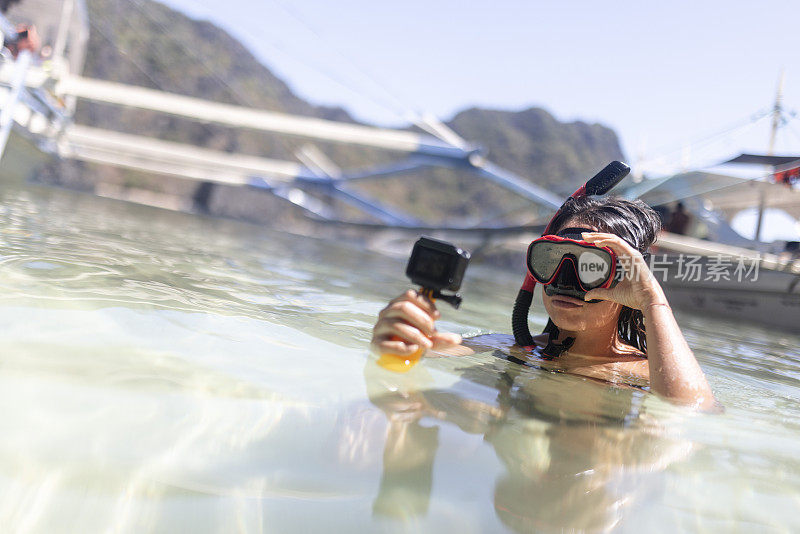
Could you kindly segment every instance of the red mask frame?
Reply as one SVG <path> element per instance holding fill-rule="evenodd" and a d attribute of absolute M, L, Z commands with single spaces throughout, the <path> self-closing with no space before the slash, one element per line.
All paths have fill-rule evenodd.
<path fill-rule="evenodd" d="M 615 275 L 618 263 L 616 255 L 612 249 L 606 246 L 600 246 L 584 241 L 556 235 L 545 235 L 531 242 L 526 256 L 528 272 L 537 282 L 543 285 L 550 285 L 557 279 L 566 262 L 572 263 L 578 283 L 583 291 L 589 291 L 593 289 L 608 288 L 614 286 Z M 532 262 L 534 252 L 533 249 L 540 243 L 571 244 L 575 246 L 593 251 L 601 251 L 607 255 L 609 267 L 607 273 L 600 284 L 585 283 L 581 278 L 579 265 L 581 260 L 573 253 L 565 249 L 560 261 L 550 277 L 546 278 L 537 274 Z"/>

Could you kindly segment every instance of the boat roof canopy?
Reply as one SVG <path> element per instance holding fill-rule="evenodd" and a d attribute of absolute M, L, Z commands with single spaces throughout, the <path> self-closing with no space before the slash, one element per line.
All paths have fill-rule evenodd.
<path fill-rule="evenodd" d="M 650 205 L 655 206 L 667 204 L 680 200 L 701 195 L 705 195 L 714 191 L 740 185 L 749 181 L 748 179 L 726 175 L 700 171 L 691 171 L 662 178 L 647 180 L 624 189 L 620 194 L 629 199 L 639 198 Z"/>
<path fill-rule="evenodd" d="M 748 154 L 744 153 L 730 160 L 723 162 L 723 164 L 737 163 L 738 164 L 757 164 L 777 166 L 798 161 L 800 161 L 800 155 L 794 156 L 780 156 L 770 155 Z"/>
<path fill-rule="evenodd" d="M 698 197 L 710 201 L 714 209 L 731 214 L 744 209 L 755 208 L 762 202 L 766 208 L 781 209 L 796 219 L 800 219 L 800 190 L 774 183 L 700 171 L 692 171 L 658 179 L 647 180 L 626 189 L 622 194 L 627 199 L 639 198 L 652 206 L 666 205 L 681 200 Z"/>

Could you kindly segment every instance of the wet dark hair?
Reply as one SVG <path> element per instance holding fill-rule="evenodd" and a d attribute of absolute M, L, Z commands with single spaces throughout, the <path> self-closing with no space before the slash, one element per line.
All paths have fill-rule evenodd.
<path fill-rule="evenodd" d="M 575 199 L 570 198 L 564 205 L 561 210 L 551 223 L 550 227 L 554 233 L 561 229 L 569 221 L 571 225 L 584 224 L 595 227 L 600 232 L 609 233 L 619 236 L 644 254 L 655 241 L 662 225 L 659 216 L 651 207 L 640 200 L 628 200 L 617 197 L 607 197 L 601 198 L 588 196 Z M 623 306 L 618 318 L 618 332 L 621 339 L 626 343 L 646 353 L 646 339 L 643 313 L 639 310 Z M 556 326 L 550 320 L 544 332 L 551 334 Z"/>

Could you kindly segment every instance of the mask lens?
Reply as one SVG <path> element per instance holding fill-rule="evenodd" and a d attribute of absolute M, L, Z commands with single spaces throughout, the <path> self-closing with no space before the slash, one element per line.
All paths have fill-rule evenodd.
<path fill-rule="evenodd" d="M 611 254 L 607 251 L 599 248 L 567 241 L 558 241 L 538 240 L 533 242 L 529 248 L 528 267 L 531 273 L 540 283 L 547 284 L 553 279 L 566 256 L 570 256 L 573 261 L 568 263 L 575 266 L 581 285 L 587 290 L 599 287 L 607 281 L 612 269 L 613 261 Z"/>
<path fill-rule="evenodd" d="M 554 276 L 564 254 L 564 250 L 556 243 L 545 241 L 537 241 L 532 244 L 529 250 L 528 266 L 531 272 L 538 281 L 542 283 L 546 283 Z"/>
<path fill-rule="evenodd" d="M 582 248 L 581 254 L 577 255 L 578 261 L 578 275 L 582 285 L 588 289 L 593 289 L 601 286 L 608 279 L 612 266 L 612 259 L 610 255 L 607 251 L 597 248 L 592 249 Z"/>

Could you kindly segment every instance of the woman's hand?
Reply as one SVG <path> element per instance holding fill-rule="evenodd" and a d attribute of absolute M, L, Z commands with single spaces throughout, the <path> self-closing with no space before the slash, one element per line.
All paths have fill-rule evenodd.
<path fill-rule="evenodd" d="M 413 354 L 421 348 L 426 349 L 434 348 L 441 349 L 461 344 L 461 336 L 457 334 L 437 332 L 434 323 L 440 316 L 440 312 L 436 308 L 435 304 L 429 299 L 412 290 L 408 290 L 402 295 L 394 299 L 379 313 L 378 320 L 373 329 L 373 336 L 371 342 L 372 349 L 379 354 L 391 353 L 401 356 L 407 356 Z"/>
<path fill-rule="evenodd" d="M 585 300 L 595 299 L 610 300 L 642 311 L 646 330 L 646 344 L 651 390 L 673 401 L 697 406 L 707 410 L 716 407 L 716 400 L 703 372 L 681 332 L 660 285 L 650 271 L 641 253 L 617 236 L 605 233 L 589 232 L 583 234 L 584 241 L 600 246 L 607 246 L 615 252 L 625 271 L 624 278 L 613 288 L 592 290 L 586 293 Z"/>
<path fill-rule="evenodd" d="M 666 304 L 667 300 L 660 285 L 652 274 L 641 253 L 621 238 L 612 234 L 596 232 L 586 232 L 582 234 L 584 241 L 600 246 L 605 246 L 613 250 L 617 256 L 617 260 L 625 271 L 623 279 L 613 288 L 591 290 L 586 293 L 585 300 L 597 299 L 613 301 L 634 309 L 644 310 L 648 306 L 654 304 Z"/>

